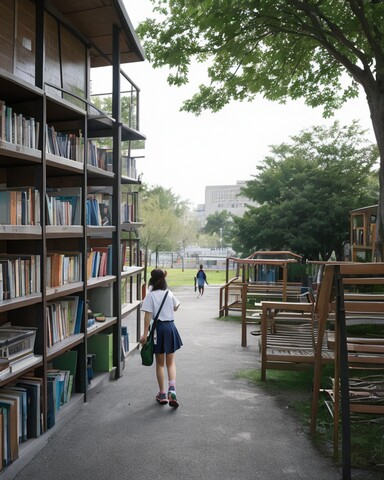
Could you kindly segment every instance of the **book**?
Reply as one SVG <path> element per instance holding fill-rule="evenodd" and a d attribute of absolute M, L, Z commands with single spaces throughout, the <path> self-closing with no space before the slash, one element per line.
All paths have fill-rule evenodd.
<path fill-rule="evenodd" d="M 78 352 L 75 350 L 70 350 L 53 359 L 52 364 L 53 368 L 61 370 L 69 371 L 74 380 L 76 378 L 77 366 Z M 68 382 L 69 384 L 69 379 Z"/>
<path fill-rule="evenodd" d="M 48 252 L 46 260 L 47 270 L 46 279 L 48 288 L 51 288 L 61 286 L 67 283 L 79 282 L 81 277 L 81 272 L 82 256 L 81 252 L 69 252 Z"/>
<path fill-rule="evenodd" d="M 10 459 L 9 430 L 9 408 L 6 404 L 5 406 L 0 406 L 0 409 L 2 421 L 2 429 L 1 433 L 2 439 L 1 444 L 2 442 L 2 468 L 6 467 L 10 463 Z"/>
<path fill-rule="evenodd" d="M 39 200 L 40 198 L 38 190 L 31 186 L 26 186 L 24 187 L 0 188 L 0 224 L 7 225 L 40 225 L 40 207 Z"/>
<path fill-rule="evenodd" d="M 126 326 L 121 326 L 121 335 L 122 335 L 125 352 L 128 352 L 129 350 L 129 338 L 128 327 Z"/>
<path fill-rule="evenodd" d="M 83 318 L 84 304 L 84 300 L 79 298 L 79 301 L 76 316 L 75 326 L 74 330 L 74 334 L 80 334 L 82 329 L 81 329 Z"/>
<path fill-rule="evenodd" d="M 5 141 L 6 140 L 5 135 L 6 124 L 5 111 L 5 102 L 2 100 L 0 100 L 0 139 L 1 141 Z"/>
<path fill-rule="evenodd" d="M 76 326 L 77 315 L 79 307 L 79 296 L 68 296 L 56 301 L 47 303 L 46 314 L 48 342 L 48 347 L 50 347 L 56 343 L 74 334 Z"/>
<path fill-rule="evenodd" d="M 55 378 L 47 377 L 47 428 L 50 429 L 55 425 L 56 421 L 56 391 Z"/>
<path fill-rule="evenodd" d="M 22 442 L 23 422 L 23 408 L 22 399 L 20 394 L 15 392 L 8 392 L 3 389 L 0 389 L 0 402 L 6 400 L 13 400 L 16 408 L 15 412 L 16 412 L 15 418 L 16 420 L 16 428 L 17 442 L 18 444 Z"/>
<path fill-rule="evenodd" d="M 27 439 L 27 410 L 28 404 L 27 391 L 25 388 L 19 387 L 13 385 L 9 385 L 1 388 L 0 392 L 15 394 L 19 395 L 21 401 L 22 409 L 22 442 L 25 442 Z"/>
<path fill-rule="evenodd" d="M 41 432 L 41 392 L 42 380 L 37 378 L 27 377 L 22 377 L 17 381 L 16 386 L 25 388 L 27 392 L 28 403 L 27 412 L 27 434 L 28 438 L 36 438 L 40 436 Z"/>
<path fill-rule="evenodd" d="M 7 465 L 18 457 L 19 452 L 18 433 L 18 413 L 16 400 L 0 397 L 0 407 L 6 409 L 8 417 L 8 422 L 6 434 L 6 440 L 8 453 L 7 458 Z"/>
<path fill-rule="evenodd" d="M 47 225 L 81 225 L 81 187 L 68 187 L 66 188 L 48 189 L 46 195 Z"/>
<path fill-rule="evenodd" d="M 54 408 L 55 412 L 59 412 L 61 405 L 61 398 L 63 385 L 62 383 L 61 376 L 58 370 L 49 369 L 47 372 L 47 379 L 53 381 L 54 388 L 53 392 L 54 398 Z"/>
<path fill-rule="evenodd" d="M 3 409 L 0 408 L 0 470 L 5 467 L 4 462 L 4 422 Z"/>

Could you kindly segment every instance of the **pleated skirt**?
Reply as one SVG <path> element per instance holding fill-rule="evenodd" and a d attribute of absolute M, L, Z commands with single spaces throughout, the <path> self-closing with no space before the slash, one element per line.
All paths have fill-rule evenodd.
<path fill-rule="evenodd" d="M 183 344 L 175 323 L 172 321 L 157 321 L 154 339 L 154 353 L 173 353 L 180 348 Z"/>

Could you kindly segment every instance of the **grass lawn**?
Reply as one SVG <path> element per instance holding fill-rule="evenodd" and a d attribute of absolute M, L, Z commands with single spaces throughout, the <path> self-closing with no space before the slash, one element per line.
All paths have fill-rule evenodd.
<path fill-rule="evenodd" d="M 194 277 L 197 273 L 197 269 L 178 269 L 171 268 L 167 270 L 167 283 L 170 288 L 177 286 L 189 286 L 193 287 L 194 283 Z M 226 271 L 224 270 L 204 269 L 206 274 L 208 283 L 212 285 L 224 285 L 226 280 Z M 234 271 L 230 271 L 230 275 L 229 278 L 233 278 L 235 274 Z M 152 270 L 149 266 L 148 273 Z"/>

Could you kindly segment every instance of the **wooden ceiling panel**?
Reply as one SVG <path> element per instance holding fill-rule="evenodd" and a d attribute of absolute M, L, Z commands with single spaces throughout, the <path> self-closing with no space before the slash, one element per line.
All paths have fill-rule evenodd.
<path fill-rule="evenodd" d="M 144 52 L 137 38 L 125 8 L 122 0 L 50 0 L 47 2 L 55 8 L 65 19 L 69 24 L 74 26 L 77 31 L 89 41 L 96 49 L 92 49 L 92 66 L 101 66 L 109 64 L 105 57 L 111 61 L 113 42 L 113 24 L 117 25 L 121 31 L 120 52 L 121 63 L 140 61 L 144 60 Z"/>

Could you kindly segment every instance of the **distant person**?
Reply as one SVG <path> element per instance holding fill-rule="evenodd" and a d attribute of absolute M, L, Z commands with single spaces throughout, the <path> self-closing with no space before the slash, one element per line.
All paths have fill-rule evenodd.
<path fill-rule="evenodd" d="M 200 265 L 200 267 L 196 275 L 198 289 L 199 293 L 198 298 L 204 294 L 204 287 L 206 283 L 208 286 L 207 277 L 203 269 L 203 265 Z"/>
<path fill-rule="evenodd" d="M 151 320 L 157 313 L 168 289 L 168 294 L 156 323 L 154 351 L 156 364 L 156 376 L 159 388 L 156 400 L 162 405 L 169 403 L 169 406 L 176 408 L 179 406 L 176 394 L 176 366 L 174 356 L 175 351 L 179 349 L 183 345 L 178 331 L 174 323 L 174 312 L 180 307 L 180 302 L 167 287 L 166 276 L 166 272 L 160 269 L 154 269 L 151 273 L 151 277 L 149 281 L 149 290 L 143 301 L 141 309 L 145 313 L 144 318 L 144 333 L 139 341 L 144 345 L 147 340 L 147 334 Z M 168 393 L 165 388 L 165 365 L 167 369 L 168 379 Z"/>

